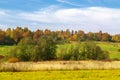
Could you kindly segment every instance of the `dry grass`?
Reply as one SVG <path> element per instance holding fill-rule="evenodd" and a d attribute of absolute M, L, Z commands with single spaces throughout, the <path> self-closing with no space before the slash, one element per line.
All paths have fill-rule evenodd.
<path fill-rule="evenodd" d="M 94 69 L 120 69 L 120 61 L 45 61 L 41 62 L 25 62 L 9 63 L 2 63 L 0 67 L 0 71 L 33 71 L 48 70 L 73 70 L 88 69 L 88 70 L 91 69 L 89 70 Z"/>

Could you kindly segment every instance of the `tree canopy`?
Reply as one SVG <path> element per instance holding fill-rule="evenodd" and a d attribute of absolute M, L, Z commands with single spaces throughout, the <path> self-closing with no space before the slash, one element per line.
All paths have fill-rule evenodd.
<path fill-rule="evenodd" d="M 21 39 L 30 37 L 33 38 L 34 41 L 37 41 L 39 38 L 44 36 L 45 37 L 52 36 L 53 38 L 56 42 L 57 43 L 61 43 L 73 41 L 103 41 L 116 42 L 120 42 L 120 36 L 119 34 L 113 35 L 107 34 L 109 33 L 104 33 L 101 31 L 95 33 L 94 31 L 94 33 L 92 32 L 85 33 L 85 32 L 81 30 L 75 31 L 73 30 L 71 31 L 68 29 L 64 31 L 63 30 L 59 31 L 52 31 L 48 29 L 43 30 L 39 30 L 39 29 L 35 31 L 32 31 L 27 28 L 28 27 L 23 28 L 19 27 L 17 27 L 14 29 L 9 28 L 5 30 L 6 31 L 0 29 L 0 45 L 9 45 L 18 44 Z"/>

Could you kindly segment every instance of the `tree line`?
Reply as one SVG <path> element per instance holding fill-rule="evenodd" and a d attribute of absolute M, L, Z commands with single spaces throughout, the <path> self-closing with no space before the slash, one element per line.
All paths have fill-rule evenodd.
<path fill-rule="evenodd" d="M 74 31 L 73 30 L 71 31 L 68 29 L 64 31 L 63 30 L 59 31 L 52 31 L 48 29 L 43 30 L 39 30 L 39 29 L 35 31 L 32 31 L 27 28 L 28 27 L 23 28 L 19 27 L 17 27 L 14 29 L 9 28 L 5 30 L 0 29 L 0 45 L 9 45 L 18 44 L 21 39 L 30 37 L 31 38 L 35 41 L 37 41 L 40 37 L 45 36 L 49 36 L 53 37 L 53 38 L 56 42 L 57 43 L 61 43 L 73 41 L 105 41 L 116 42 L 120 42 L 120 36 L 119 34 L 113 35 L 108 34 L 110 33 L 104 33 L 101 31 L 95 33 L 91 32 L 86 33 L 83 31 L 82 30 Z"/>
<path fill-rule="evenodd" d="M 11 45 L 16 44 L 13 49 L 11 49 L 7 56 L 7 57 L 10 62 L 19 61 L 35 61 L 52 60 L 89 60 L 87 59 L 98 60 L 109 59 L 109 53 L 106 51 L 104 51 L 98 46 L 94 43 L 88 41 L 113 41 L 114 37 L 107 33 L 102 33 L 102 31 L 100 31 L 97 33 L 91 33 L 93 32 L 86 33 L 83 31 L 82 30 L 74 31 L 73 30 L 71 31 L 68 29 L 64 31 L 63 30 L 59 31 L 52 31 L 47 29 L 43 30 L 39 30 L 33 31 L 29 30 L 27 27 L 23 28 L 19 27 L 17 27 L 14 29 L 8 28 L 6 31 L 0 30 L 0 45 Z M 59 51 L 59 53 L 56 53 L 56 52 L 58 45 L 66 43 L 70 43 L 73 42 L 77 42 L 77 44 L 73 45 L 74 44 L 69 44 L 71 45 L 63 49 L 61 48 Z M 86 41 L 82 43 L 81 42 L 81 41 Z"/>

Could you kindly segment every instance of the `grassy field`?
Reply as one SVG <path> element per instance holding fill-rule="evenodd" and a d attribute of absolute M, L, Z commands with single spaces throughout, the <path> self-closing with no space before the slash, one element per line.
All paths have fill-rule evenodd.
<path fill-rule="evenodd" d="M 30 72 L 0 72 L 0 80 L 119 80 L 120 78 L 120 70 L 78 70 L 74 71 L 46 71 Z"/>
<path fill-rule="evenodd" d="M 3 46 L 5 45 L 0 45 L 0 55 L 8 55 L 9 51 L 15 46 L 5 46 L 7 45 Z"/>
<path fill-rule="evenodd" d="M 104 50 L 108 51 L 110 54 L 110 58 L 113 59 L 117 59 L 115 58 L 120 59 L 120 52 L 117 50 L 120 49 L 120 43 L 116 43 L 106 42 L 97 42 L 97 46 L 98 45 Z"/>
<path fill-rule="evenodd" d="M 4 72 L 0 72 L 0 80 L 119 80 L 120 78 L 120 68 L 118 71 L 116 67 L 120 67 L 118 62 L 90 62 L 75 62 L 75 64 L 71 65 L 73 63 L 69 62 L 65 63 L 66 62 L 61 62 L 57 63 L 57 60 L 54 64 L 49 62 L 46 64 L 42 62 L 42 64 L 40 63 L 34 63 L 30 62 L 27 64 L 22 63 L 24 64 L 14 63 L 7 63 L 9 64 L 4 63 L 4 69 L 8 68 L 9 69 L 5 71 L 9 71 L 12 66 L 12 69 L 18 68 L 21 68 L 28 69 L 28 71 L 29 71 L 29 67 L 31 71 L 32 68 L 33 70 L 33 72 Z M 104 50 L 109 51 L 110 55 L 110 58 L 113 59 L 117 58 L 120 59 L 120 52 L 117 50 L 120 48 L 119 43 L 100 42 L 95 42 Z M 0 55 L 8 55 L 6 54 L 10 52 L 8 51 L 14 47 L 15 46 L 0 46 Z M 78 70 L 79 67 L 90 68 L 94 67 L 99 68 L 100 66 L 101 70 Z M 62 47 L 63 51 L 65 47 L 69 47 L 70 44 L 65 44 L 63 45 L 58 45 L 57 52 L 57 54 Z M 35 71 L 40 68 L 41 69 L 47 68 L 53 69 L 54 70 L 53 71 L 48 69 L 39 71 Z M 111 70 L 103 70 L 104 68 L 101 67 L 106 67 L 107 64 L 108 68 L 107 66 L 108 69 L 109 67 Z M 53 68 L 55 67 L 59 68 L 61 69 L 55 70 Z M 67 68 L 65 70 L 61 68 Z M 80 64 L 84 64 L 85 65 L 80 65 Z M 69 68 L 73 68 L 74 69 L 69 69 Z M 111 69 L 113 66 L 114 68 L 113 68 Z M 114 69 L 115 67 L 115 69 L 114 71 L 113 69 Z M 56 66 L 55 65 L 56 62 Z M 31 68 L 30 66 L 31 64 Z"/>

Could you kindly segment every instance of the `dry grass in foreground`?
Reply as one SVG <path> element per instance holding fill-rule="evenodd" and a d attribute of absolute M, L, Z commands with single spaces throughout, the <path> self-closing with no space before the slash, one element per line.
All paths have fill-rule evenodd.
<path fill-rule="evenodd" d="M 74 70 L 89 69 L 87 70 L 96 69 L 120 69 L 120 61 L 44 61 L 40 62 L 25 62 L 9 63 L 1 63 L 0 66 L 0 71 L 33 71 L 48 70 Z"/>

